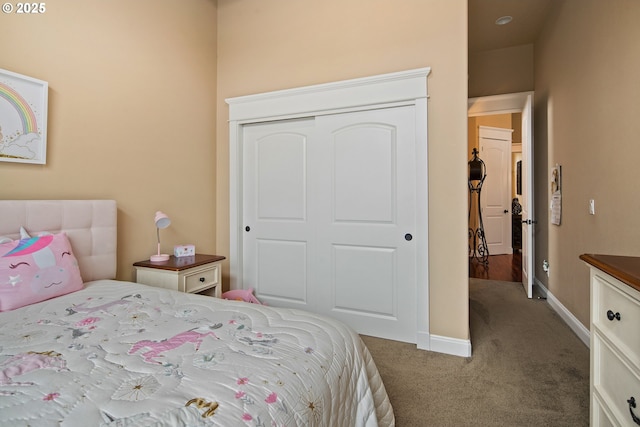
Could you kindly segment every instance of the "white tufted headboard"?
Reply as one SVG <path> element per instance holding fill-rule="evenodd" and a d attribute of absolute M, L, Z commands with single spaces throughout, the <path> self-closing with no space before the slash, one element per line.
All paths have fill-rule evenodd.
<path fill-rule="evenodd" d="M 20 239 L 20 226 L 24 227 L 28 233 L 34 236 L 42 232 L 58 233 L 65 232 L 70 240 L 74 254 L 78 261 L 82 278 L 85 282 L 102 279 L 114 279 L 116 275 L 117 225 L 117 208 L 115 200 L 0 200 L 0 236 L 15 239 Z"/>

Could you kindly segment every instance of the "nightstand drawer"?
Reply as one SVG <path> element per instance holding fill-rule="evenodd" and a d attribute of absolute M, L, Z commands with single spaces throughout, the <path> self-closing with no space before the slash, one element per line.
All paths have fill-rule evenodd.
<path fill-rule="evenodd" d="M 209 288 L 218 284 L 219 280 L 219 265 L 216 265 L 211 268 L 207 268 L 191 272 L 184 276 L 183 292 L 194 293 L 204 289 Z"/>

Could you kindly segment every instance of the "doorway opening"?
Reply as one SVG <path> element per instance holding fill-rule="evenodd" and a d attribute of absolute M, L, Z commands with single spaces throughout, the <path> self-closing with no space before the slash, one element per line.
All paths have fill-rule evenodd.
<path fill-rule="evenodd" d="M 521 148 L 521 121 L 521 112 L 468 117 L 468 152 L 478 152 L 486 166 L 487 174 L 482 191 L 482 200 L 473 201 L 474 206 L 470 208 L 470 228 L 483 223 L 482 233 L 485 239 L 486 250 L 489 256 L 480 261 L 475 257 L 469 257 L 469 277 L 497 280 L 504 280 L 521 282 L 522 270 L 520 253 L 522 240 L 521 211 L 514 206 L 521 196 L 520 188 L 516 174 L 518 163 L 522 161 Z"/>
<path fill-rule="evenodd" d="M 469 268 L 469 277 L 496 280 L 503 280 L 521 282 L 528 297 L 532 299 L 533 279 L 532 273 L 534 252 L 533 241 L 533 221 L 530 217 L 533 211 L 533 157 L 532 112 L 533 92 L 498 95 L 468 99 L 468 142 L 469 154 L 475 148 L 481 148 L 480 127 L 489 127 L 512 130 L 512 136 L 508 158 L 508 167 L 503 169 L 501 178 L 509 184 L 502 187 L 499 193 L 512 202 L 499 211 L 505 215 L 503 223 L 509 231 L 506 239 L 504 233 L 500 238 L 511 240 L 493 255 L 489 250 L 488 263 L 479 264 L 470 259 Z"/>

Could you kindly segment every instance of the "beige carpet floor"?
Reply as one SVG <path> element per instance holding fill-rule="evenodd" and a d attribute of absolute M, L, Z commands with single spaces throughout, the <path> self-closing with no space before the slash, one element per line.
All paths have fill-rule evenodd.
<path fill-rule="evenodd" d="M 519 283 L 470 279 L 470 325 L 473 356 L 466 358 L 418 350 L 415 345 L 365 336 L 362 337 L 373 355 L 392 403 L 398 427 L 427 426 L 589 426 L 589 350 L 543 299 L 527 299 Z"/>

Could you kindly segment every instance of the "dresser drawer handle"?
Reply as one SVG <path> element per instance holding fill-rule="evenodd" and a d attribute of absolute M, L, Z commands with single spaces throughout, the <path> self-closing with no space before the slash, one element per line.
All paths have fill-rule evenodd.
<path fill-rule="evenodd" d="M 640 418 L 634 414 L 633 409 L 636 408 L 636 402 L 634 397 L 632 396 L 627 401 L 632 419 L 636 424 L 640 425 Z"/>
<path fill-rule="evenodd" d="M 199 280 L 200 282 L 204 283 L 205 281 L 205 277 L 200 277 Z"/>
<path fill-rule="evenodd" d="M 613 321 L 615 319 L 619 321 L 620 321 L 621 317 L 621 316 L 619 312 L 614 313 L 612 310 L 608 310 L 607 313 L 607 318 L 611 321 Z"/>

